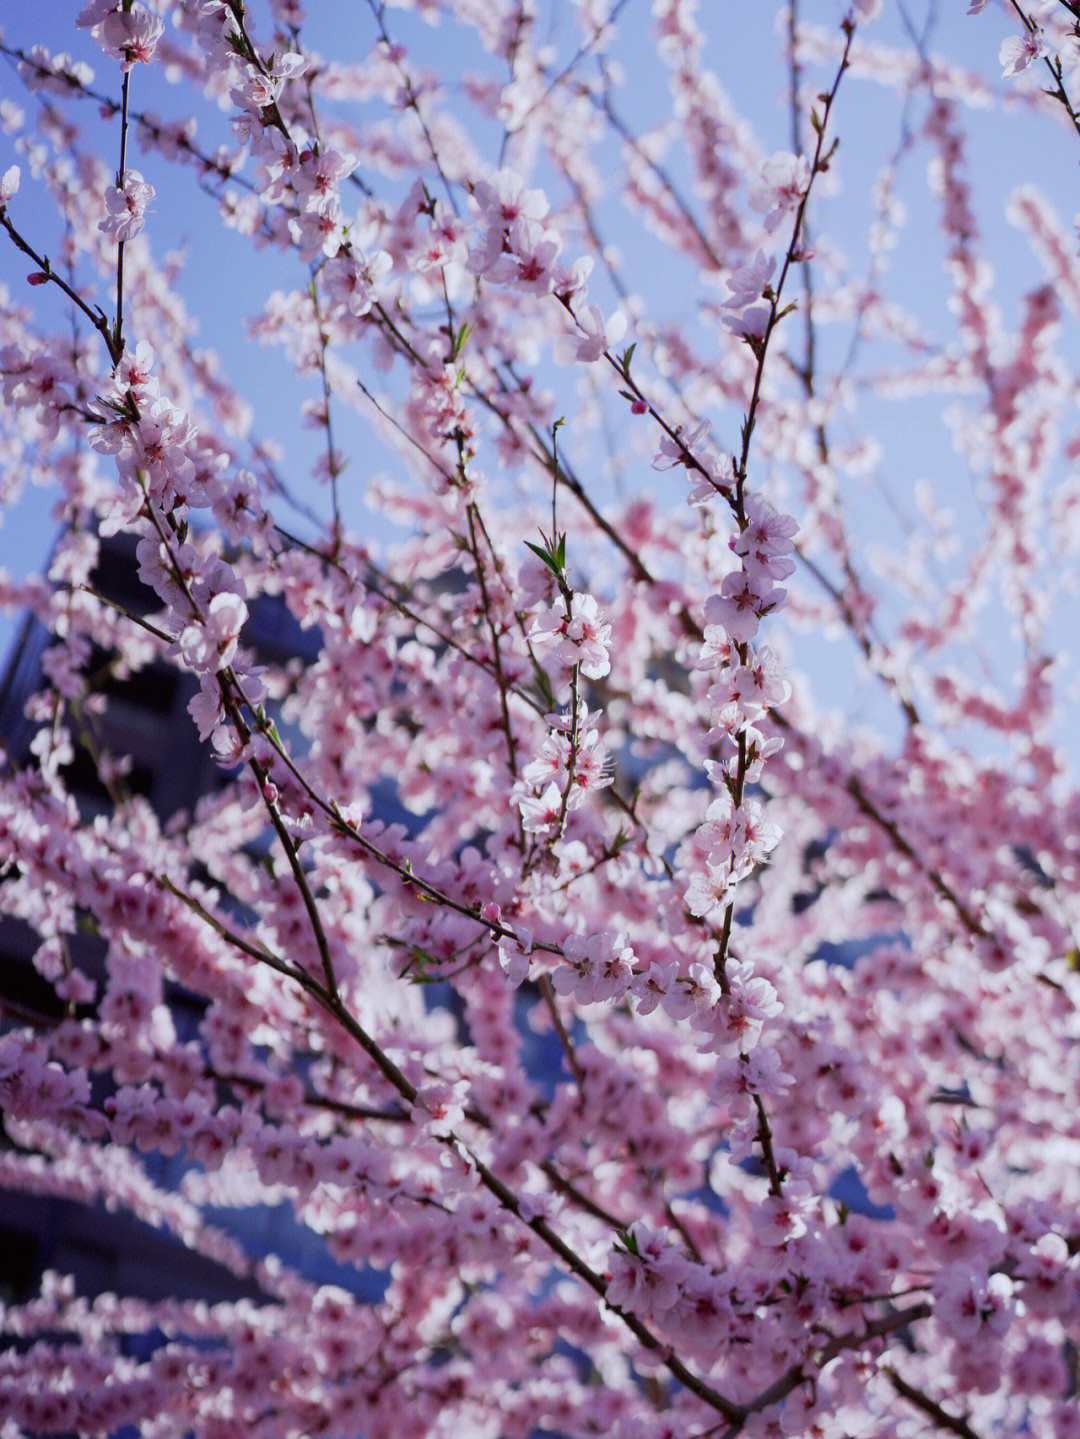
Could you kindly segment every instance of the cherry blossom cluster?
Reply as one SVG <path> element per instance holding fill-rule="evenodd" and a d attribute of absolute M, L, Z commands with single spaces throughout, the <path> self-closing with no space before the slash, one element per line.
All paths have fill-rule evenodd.
<path fill-rule="evenodd" d="M 1080 515 L 1072 322 L 1080 313 L 1075 231 L 1024 165 L 1010 194 L 993 192 L 1010 163 L 981 125 L 1034 126 L 1068 178 L 1079 131 L 1075 4 L 982 5 L 909 43 L 878 0 L 735 7 L 778 69 L 732 83 L 744 53 L 701 0 L 622 4 L 449 0 L 359 4 L 344 31 L 296 0 L 90 0 L 55 54 L 15 6 L 0 42 L 12 81 L 0 102 L 0 532 L 17 537 L 40 489 L 62 531 L 40 576 L 0 571 L 0 607 L 30 616 L 3 700 L 0 773 L 0 1184 L 31 1225 L 63 1203 L 131 1218 L 216 1277 L 220 1303 L 96 1292 L 88 1271 L 43 1275 L 0 1308 L 1 1435 L 407 1436 L 905 1439 L 927 1432 L 1078 1439 L 1075 1342 L 1080 1321 L 1079 792 L 1073 731 Z M 1006 82 L 948 54 L 949 25 L 990 27 Z M 786 95 L 785 150 L 748 94 Z M 1007 273 L 992 266 L 998 211 L 1014 229 Z"/>
<path fill-rule="evenodd" d="M 712 731 L 718 743 L 719 759 L 708 762 L 709 776 L 722 787 L 695 836 L 706 863 L 692 878 L 685 900 L 691 913 L 705 919 L 734 905 L 736 886 L 766 861 L 781 839 L 781 829 L 766 818 L 760 803 L 747 797 L 746 787 L 759 781 L 765 761 L 783 746 L 783 738 L 769 731 L 767 715 L 790 697 L 790 687 L 770 647 L 753 648 L 761 620 L 784 606 L 788 593 L 775 581 L 787 579 L 796 569 L 791 554 L 797 523 L 791 516 L 779 514 L 760 494 L 745 491 L 730 548 L 739 563 L 722 580 L 720 590 L 704 603 L 704 642 L 698 664 L 713 679 L 707 694 Z M 711 477 L 720 468 L 714 458 L 696 462 L 710 478 L 691 498 L 699 504 L 714 487 Z M 684 445 L 681 437 L 663 447 L 654 464 L 669 460 L 672 449 Z M 752 268 L 759 281 L 763 274 L 760 255 Z"/>
<path fill-rule="evenodd" d="M 576 715 L 566 712 L 548 717 L 550 725 L 539 752 L 522 771 L 522 784 L 529 788 L 519 801 L 524 828 L 529 831 L 547 831 L 558 824 L 566 812 L 583 804 L 589 794 L 612 782 L 607 766 L 608 758 L 600 740 L 600 732 L 596 726 L 599 716 L 586 710 L 583 701 L 578 701 Z"/>

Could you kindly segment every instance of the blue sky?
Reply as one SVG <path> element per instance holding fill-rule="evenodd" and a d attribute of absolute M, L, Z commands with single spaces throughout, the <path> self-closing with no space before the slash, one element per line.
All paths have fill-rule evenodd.
<path fill-rule="evenodd" d="M 313 438 L 299 423 L 298 406 L 315 388 L 296 382 L 282 353 L 254 346 L 244 335 L 244 317 L 257 312 L 270 289 L 301 283 L 298 267 L 264 251 L 253 256 L 246 244 L 218 224 L 212 201 L 196 189 L 189 171 L 178 171 L 136 154 L 131 159 L 159 189 L 148 231 L 157 253 L 182 246 L 189 258 L 179 289 L 200 322 L 199 344 L 218 351 L 227 375 L 243 375 L 260 434 L 283 444 L 290 472 L 303 477 L 314 455 Z M 987 253 L 995 268 L 1006 327 L 1014 325 L 1023 293 L 1044 280 L 1026 242 L 1004 219 L 1005 198 L 1016 184 L 1031 181 L 1044 187 L 1067 221 L 1080 205 L 1077 145 L 1052 118 L 1017 103 L 1007 112 L 971 113 L 970 171 Z M 901 97 L 865 79 L 848 77 L 837 105 L 837 193 L 820 199 L 814 225 L 857 257 L 864 254 L 870 187 L 883 161 L 896 147 L 905 122 L 924 114 L 924 98 L 906 113 Z M 698 20 L 710 34 L 706 56 L 737 107 L 751 121 L 764 152 L 788 147 L 790 123 L 772 4 L 742 0 L 702 0 Z M 965 0 L 886 0 L 884 17 L 866 35 L 880 45 L 905 43 L 909 31 L 928 34 L 928 48 L 974 70 L 1003 92 L 997 48 L 1016 28 L 1004 3 L 969 19 Z M 892 294 L 937 333 L 949 330 L 936 213 L 926 189 L 927 150 L 921 149 L 901 167 L 898 189 L 910 212 L 886 281 Z M 904 512 L 913 478 L 927 472 L 961 510 L 973 502 L 958 464 L 942 457 L 946 434 L 936 409 L 909 406 L 875 411 L 875 428 L 888 453 L 881 484 L 896 489 L 890 500 Z M 665 257 L 648 233 L 627 226 L 615 187 L 600 216 L 622 255 L 628 277 L 654 314 L 694 321 L 697 299 L 693 276 Z M 628 77 L 620 99 L 624 117 L 638 134 L 666 114 L 670 102 L 654 52 L 648 0 L 628 0 L 620 15 L 623 39 L 617 52 Z M 5 43 L 69 51 L 93 66 L 99 87 L 120 93 L 115 69 L 72 24 L 82 0 L 57 0 L 35 5 L 7 1 L 0 11 Z M 487 66 L 477 42 L 452 25 L 428 26 L 416 16 L 387 7 L 387 26 L 408 47 L 410 62 L 438 69 L 452 94 L 469 71 Z M 310 0 L 304 37 L 314 50 L 345 59 L 363 55 L 375 32 L 364 0 Z M 20 576 L 39 567 L 55 536 L 48 494 L 32 491 L 0 527 L 0 564 Z M 134 74 L 133 103 L 170 118 L 185 115 L 188 96 L 155 69 Z M 566 0 L 539 0 L 540 25 L 554 46 L 556 66 L 572 56 L 576 43 Z M 17 221 L 43 244 L 56 228 L 25 168 Z M 361 458 L 348 471 L 345 508 L 354 525 L 369 524 L 360 498 L 365 465 Z M 116 147 L 116 125 L 103 126 L 85 103 L 72 111 L 111 159 Z M 19 295 L 28 265 L 6 242 L 0 245 L 0 278 Z M 364 458 L 372 456 L 370 435 L 358 419 L 342 420 L 345 448 Z M 203 143 L 226 138 L 225 120 L 200 102 L 197 111 Z M 800 14 L 833 25 L 842 10 L 839 0 L 803 0 Z M 883 539 L 881 495 L 864 497 L 867 540 Z M 32 107 L 9 63 L 0 61 L 0 94 Z M 821 340 L 826 361 L 843 353 L 851 334 L 841 328 Z M 59 298 L 33 291 L 26 297 L 66 324 Z M 544 376 L 565 389 L 567 411 L 574 403 L 573 381 L 565 371 Z M 656 487 L 658 477 L 644 465 L 625 482 Z M 676 149 L 664 161 L 690 188 L 686 167 Z M 473 117 L 474 138 L 494 149 L 497 137 Z M 0 135 L 0 168 L 12 160 L 10 139 Z M 827 669 L 829 646 L 821 644 L 818 664 Z M 325 512 L 326 492 L 311 497 Z M 1080 361 L 1075 334 L 1066 343 Z"/>

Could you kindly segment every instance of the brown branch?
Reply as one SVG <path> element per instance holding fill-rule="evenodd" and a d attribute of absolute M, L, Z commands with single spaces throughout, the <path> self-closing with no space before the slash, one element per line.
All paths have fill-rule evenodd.
<path fill-rule="evenodd" d="M 898 1394 L 933 1421 L 939 1429 L 959 1436 L 963 1439 L 981 1439 L 965 1419 L 951 1414 L 929 1396 L 906 1381 L 890 1366 L 884 1366 L 883 1371 Z"/>

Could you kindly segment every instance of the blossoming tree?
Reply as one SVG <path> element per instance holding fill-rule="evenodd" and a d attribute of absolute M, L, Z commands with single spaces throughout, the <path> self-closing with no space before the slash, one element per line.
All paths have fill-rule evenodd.
<path fill-rule="evenodd" d="M 875 39 L 881 0 L 780 8 L 772 86 L 788 93 L 790 147 L 774 154 L 713 72 L 693 0 L 572 0 L 373 0 L 352 7 L 341 53 L 318 53 L 297 0 L 91 0 L 77 20 L 101 50 L 97 66 L 3 38 L 12 86 L 0 114 L 17 159 L 0 181 L 4 502 L 28 476 L 52 486 L 63 531 L 46 580 L 3 580 L 6 605 L 30 608 L 51 632 L 28 753 L 9 753 L 0 777 L 1 908 L 33 929 L 55 1016 L 5 1009 L 0 1045 L 4 1189 L 124 1208 L 259 1284 L 259 1299 L 213 1305 L 76 1293 L 62 1274 L 1 1315 L 0 1433 L 173 1436 L 821 1436 L 1080 1434 L 1079 792 L 1068 751 L 1080 525 L 1072 334 L 1080 308 L 1077 240 L 1034 186 L 983 195 L 1026 239 L 1015 325 L 997 303 L 967 168 L 968 126 L 1006 106 L 1035 112 L 1073 208 L 1080 89 L 1077 5 L 1046 0 L 993 8 L 966 25 L 1000 29 L 1002 80 L 937 59 L 921 31 L 900 45 Z M 284 347 L 296 379 L 291 404 L 323 445 L 310 492 L 259 431 L 242 382 L 192 345 L 179 263 L 154 219 L 171 185 L 289 277 L 251 321 L 253 338 Z M 116 675 L 167 662 L 193 678 L 192 718 L 221 778 L 190 812 L 161 817 L 126 782 L 126 756 L 94 745 L 100 670 Z M 883 144 L 867 240 L 845 257 L 827 222 L 866 87 L 904 96 L 902 122 Z M 933 331 L 887 283 L 905 222 L 899 191 L 915 156 L 926 164 L 944 302 Z M 285 1202 L 358 1284 L 319 1288 L 279 1257 L 246 1255 L 219 1216 L 230 1208 Z M 260 664 L 245 636 L 250 609 L 271 594 L 319 637 L 311 663 Z M 95 582 L 102 537 L 124 533 L 157 607 L 144 614 L 113 604 Z M 650 63 L 665 75 L 672 105 L 655 125 L 637 121 L 618 57 L 649 29 Z M 426 21 L 471 50 L 478 69 L 440 78 L 401 40 Z M 613 213 L 667 257 L 645 291 L 604 236 Z M 92 752 L 110 804 L 81 811 L 69 785 L 75 747 Z M 926 482 L 903 466 L 927 414 L 941 429 Z M 172 121 L 150 109 L 168 80 L 184 96 Z M 177 1156 L 178 1189 L 155 1182 L 152 1154 Z M 177 1033 L 179 993 L 197 1006 L 196 1032 Z M 911 523 L 883 530 L 884 495 Z M 975 500 L 950 514 L 966 467 Z"/>

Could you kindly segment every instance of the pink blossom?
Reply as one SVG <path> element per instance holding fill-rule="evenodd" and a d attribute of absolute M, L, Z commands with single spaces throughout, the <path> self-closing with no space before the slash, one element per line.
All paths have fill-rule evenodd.
<path fill-rule="evenodd" d="M 468 266 L 473 272 L 494 283 L 506 283 L 515 277 L 517 269 L 512 257 L 511 234 L 516 232 L 519 242 L 539 232 L 517 228 L 520 222 L 535 224 L 544 220 L 549 210 L 548 200 L 539 189 L 527 190 L 521 176 L 513 170 L 500 170 L 489 179 L 476 182 L 472 188 L 472 196 L 485 228 L 481 239 L 471 250 Z"/>
<path fill-rule="evenodd" d="M 224 710 L 219 687 L 205 674 L 202 678 L 202 686 L 197 694 L 189 701 L 188 710 L 195 722 L 202 740 L 208 739 L 224 718 Z"/>
<path fill-rule="evenodd" d="M 748 679 L 747 696 L 769 707 L 785 703 L 791 692 L 791 686 L 784 677 L 779 661 L 767 645 L 750 654 L 747 665 Z"/>
<path fill-rule="evenodd" d="M 1008 1328 L 1012 1317 L 1012 1282 L 1003 1274 L 981 1275 L 965 1264 L 943 1266 L 934 1280 L 935 1314 L 943 1333 L 966 1345 L 980 1339 L 1000 1338 Z"/>
<path fill-rule="evenodd" d="M 414 1121 L 435 1136 L 444 1136 L 449 1134 L 463 1122 L 467 1091 L 467 1083 L 461 1079 L 448 1082 L 431 1083 L 424 1086 L 417 1094 L 412 1116 Z"/>
<path fill-rule="evenodd" d="M 19 165 L 11 165 L 0 178 L 0 207 L 5 206 L 12 199 L 19 189 L 21 171 Z"/>
<path fill-rule="evenodd" d="M 777 228 L 786 215 L 798 208 L 809 186 L 810 172 L 806 157 L 778 151 L 763 165 L 760 184 L 751 188 L 748 199 L 751 208 L 764 214 L 766 230 L 771 231 Z"/>
<path fill-rule="evenodd" d="M 663 433 L 660 437 L 658 451 L 653 460 L 653 469 L 663 470 L 686 465 L 689 457 L 695 456 L 696 450 L 708 435 L 710 428 L 709 422 L 703 421 L 684 434 L 681 427 L 677 427 L 673 437 Z"/>
<path fill-rule="evenodd" d="M 528 976 L 530 969 L 530 957 L 533 946 L 533 937 L 529 931 L 519 928 L 513 939 L 502 939 L 499 944 L 499 961 L 508 984 L 513 989 L 518 988 Z"/>
<path fill-rule="evenodd" d="M 566 963 L 555 970 L 552 976 L 552 985 L 559 994 L 573 994 L 580 1004 L 588 1004 L 619 998 L 629 990 L 635 956 L 624 934 L 606 930 L 587 937 L 569 936 L 563 946 Z"/>
<path fill-rule="evenodd" d="M 530 634 L 538 642 L 555 641 L 553 654 L 556 661 L 567 669 L 578 665 L 587 678 L 600 679 L 610 671 L 609 646 L 611 626 L 602 618 L 595 598 L 585 593 L 575 593 L 570 614 L 556 609 L 543 612 L 535 619 Z"/>
<path fill-rule="evenodd" d="M 393 258 L 386 250 L 377 250 L 367 259 L 360 258 L 354 248 L 350 253 L 340 252 L 320 270 L 320 282 L 331 306 L 341 307 L 357 318 L 366 315 L 377 301 L 386 279 L 393 267 Z"/>
<path fill-rule="evenodd" d="M 632 981 L 632 988 L 637 1004 L 638 1014 L 645 1015 L 651 1013 L 661 1004 L 664 998 L 675 983 L 678 975 L 678 961 L 672 960 L 665 964 L 654 962 L 649 965 L 648 969 L 635 975 Z"/>
<path fill-rule="evenodd" d="M 1025 31 L 1022 35 L 1009 37 L 1002 42 L 999 55 L 999 61 L 1003 67 L 1002 74 L 1003 78 L 1009 78 L 1023 72 L 1045 54 L 1045 47 L 1038 33 L 1034 31 Z"/>
<path fill-rule="evenodd" d="M 618 310 L 605 322 L 602 311 L 596 305 L 590 305 L 574 312 L 573 318 L 576 328 L 558 337 L 553 347 L 553 357 L 556 364 L 565 366 L 576 362 L 594 363 L 619 342 L 626 330 L 626 316 Z"/>
<path fill-rule="evenodd" d="M 293 188 L 302 210 L 324 212 L 336 204 L 339 182 L 355 168 L 355 161 L 350 157 L 333 150 L 325 150 L 317 155 L 311 151 L 305 151 L 300 157 L 300 163 L 293 177 Z"/>
<path fill-rule="evenodd" d="M 523 827 L 530 832 L 545 832 L 557 824 L 565 806 L 562 793 L 555 782 L 551 781 L 540 796 L 524 796 L 520 802 Z"/>
<path fill-rule="evenodd" d="M 685 895 L 685 901 L 690 914 L 707 919 L 728 905 L 733 897 L 738 877 L 733 865 L 729 861 L 715 865 L 709 863 L 703 871 L 693 875 Z"/>
<path fill-rule="evenodd" d="M 107 55 L 120 61 L 122 69 L 128 70 L 136 63 L 147 63 L 151 60 L 164 29 L 164 23 L 160 17 L 147 11 L 142 5 L 134 4 L 129 11 L 116 6 L 91 26 L 92 34 Z M 85 24 L 84 16 L 90 11 L 101 12 L 102 7 L 90 5 L 79 18 L 79 24 Z"/>
<path fill-rule="evenodd" d="M 765 336 L 772 314 L 772 307 L 764 302 L 740 308 L 725 307 L 721 314 L 722 322 L 730 332 L 740 337 L 756 341 L 760 340 Z"/>
<path fill-rule="evenodd" d="M 690 964 L 686 972 L 678 973 L 668 986 L 661 1000 L 665 1012 L 675 1021 L 689 1020 L 695 1028 L 707 1028 L 712 1010 L 720 992 L 714 973 L 700 963 Z"/>
<path fill-rule="evenodd" d="M 759 301 L 771 282 L 776 266 L 776 258 L 768 257 L 759 249 L 752 262 L 735 268 L 725 279 L 725 285 L 731 292 L 731 296 L 724 308 L 743 309 Z"/>
<path fill-rule="evenodd" d="M 345 237 L 340 202 L 335 194 L 319 207 L 303 210 L 298 218 L 289 220 L 290 231 L 302 259 L 311 262 L 321 255 L 331 259 L 338 253 Z"/>
<path fill-rule="evenodd" d="M 517 264 L 515 282 L 520 289 L 546 295 L 555 288 L 557 281 L 556 263 L 562 247 L 562 239 L 556 231 L 543 227 L 539 221 L 521 217 L 513 221 L 508 238 L 508 247 Z M 618 339 L 617 334 L 613 334 L 612 344 Z M 580 354 L 576 358 L 586 358 Z"/>
<path fill-rule="evenodd" d="M 761 495 L 749 494 L 746 501 L 746 523 L 734 540 L 732 547 L 739 555 L 777 556 L 789 553 L 792 548 L 792 541 L 800 526 L 791 516 L 779 514 Z"/>
<path fill-rule="evenodd" d="M 742 809 L 735 806 L 730 796 L 725 793 L 712 802 L 706 814 L 706 822 L 698 829 L 698 837 L 706 847 L 711 859 L 718 863 L 733 856 L 741 854 L 745 840 L 745 821 Z"/>
<path fill-rule="evenodd" d="M 188 626 L 180 636 L 179 648 L 185 663 L 196 672 L 217 672 L 229 665 L 236 655 L 240 632 L 247 617 L 247 608 L 242 598 L 232 593 L 219 593 L 210 600 L 206 615 Z"/>
<path fill-rule="evenodd" d="M 659 1317 L 672 1308 L 678 1299 L 678 1282 L 685 1265 L 677 1253 L 666 1245 L 662 1236 L 650 1230 L 644 1223 L 634 1223 L 629 1233 L 633 1248 L 629 1250 L 617 1249 L 611 1259 L 611 1276 L 607 1286 L 606 1297 L 609 1304 L 625 1309 L 641 1318 Z"/>
<path fill-rule="evenodd" d="M 472 188 L 472 195 L 481 214 L 491 224 L 508 228 L 519 219 L 538 221 L 545 219 L 549 206 L 543 192 L 537 189 L 527 190 L 521 176 L 513 170 L 503 169 L 487 180 L 478 181 Z"/>
<path fill-rule="evenodd" d="M 748 800 L 741 808 L 742 829 L 745 847 L 744 853 L 747 860 L 755 863 L 760 862 L 775 849 L 783 833 L 778 826 L 766 820 L 761 807 L 756 801 Z"/>
<path fill-rule="evenodd" d="M 770 1247 L 781 1247 L 805 1234 L 807 1227 L 797 1202 L 789 1196 L 771 1196 L 763 1200 L 755 1209 L 753 1221 L 756 1236 L 761 1243 Z"/>
<path fill-rule="evenodd" d="M 126 170 L 121 186 L 110 186 L 105 190 L 106 218 L 99 222 L 98 228 L 105 233 L 115 236 L 117 243 L 123 243 L 131 239 L 144 228 L 146 210 L 155 193 L 153 187 L 145 182 L 138 171 Z"/>
<path fill-rule="evenodd" d="M 770 577 L 752 576 L 743 569 L 731 573 L 725 577 L 719 594 L 711 596 L 705 606 L 706 623 L 721 626 L 735 643 L 745 643 L 753 639 L 761 616 L 780 605 L 785 597 L 785 590 L 773 588 Z"/>

